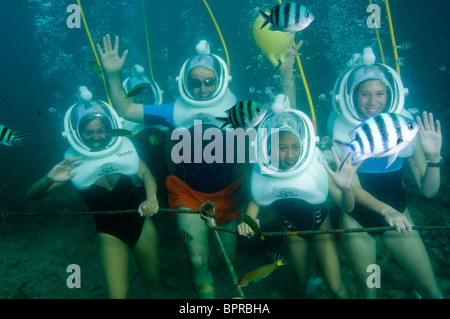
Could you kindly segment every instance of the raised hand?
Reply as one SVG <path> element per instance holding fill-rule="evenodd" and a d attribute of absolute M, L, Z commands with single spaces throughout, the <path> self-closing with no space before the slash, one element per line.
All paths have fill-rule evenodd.
<path fill-rule="evenodd" d="M 362 163 L 361 162 L 353 166 L 352 162 L 351 157 L 347 158 L 347 159 L 343 166 L 341 170 L 339 170 L 340 164 L 341 162 L 336 153 L 334 147 L 331 148 L 336 166 L 336 171 L 334 171 L 329 167 L 327 163 L 324 164 L 325 169 L 326 169 L 336 185 L 342 190 L 349 190 L 352 186 L 354 176 L 357 170 Z"/>
<path fill-rule="evenodd" d="M 64 182 L 70 180 L 76 173 L 77 172 L 72 172 L 72 170 L 82 164 L 81 160 L 82 156 L 78 156 L 78 157 L 66 159 L 54 166 L 47 175 L 47 178 L 54 182 Z"/>
<path fill-rule="evenodd" d="M 440 152 L 442 145 L 442 141 L 441 128 L 439 120 L 434 121 L 432 113 L 423 112 L 423 122 L 420 117 L 421 116 L 417 116 L 416 119 L 420 128 L 419 131 L 419 136 L 420 142 L 427 159 L 435 161 L 439 161 Z"/>
<path fill-rule="evenodd" d="M 293 66 L 295 62 L 295 57 L 299 54 L 298 52 L 304 41 L 300 41 L 295 47 L 291 46 L 290 46 L 283 52 L 284 56 L 284 61 L 282 65 L 280 67 L 280 71 L 292 71 Z"/>
<path fill-rule="evenodd" d="M 119 38 L 117 35 L 115 38 L 115 44 L 113 49 L 112 45 L 110 35 L 106 35 L 106 37 L 103 37 L 103 49 L 97 42 L 97 48 L 100 54 L 103 67 L 103 70 L 108 73 L 112 73 L 119 72 L 122 68 L 126 60 L 127 55 L 129 50 L 124 50 L 122 57 L 119 56 Z"/>

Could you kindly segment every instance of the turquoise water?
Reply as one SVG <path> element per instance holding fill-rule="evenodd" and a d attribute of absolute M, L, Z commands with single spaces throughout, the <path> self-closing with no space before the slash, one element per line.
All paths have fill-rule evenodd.
<path fill-rule="evenodd" d="M 0 147 L 0 213 L 78 211 L 85 209 L 75 194 L 71 191 L 38 203 L 28 201 L 24 193 L 33 182 L 48 172 L 52 165 L 60 160 L 68 145 L 61 135 L 65 110 L 76 102 L 77 87 L 87 85 L 97 99 L 106 100 L 101 76 L 89 69 L 88 63 L 95 58 L 84 28 L 68 28 L 66 8 L 75 1 L 25 1 L 2 1 L 0 71 L 0 123 L 29 136 L 24 147 Z M 0 298 L 104 298 L 100 267 L 97 259 L 95 231 L 90 217 L 11 217 L 0 223 Z M 449 41 L 448 2 L 439 0 L 425 2 L 392 0 L 390 4 L 397 44 L 409 42 L 412 48 L 398 51 L 403 60 L 402 79 L 409 92 L 405 107 L 434 112 L 443 123 L 444 145 L 442 152 L 444 159 L 448 154 L 446 144 L 450 114 L 446 103 L 449 99 Z M 319 100 L 319 95 L 330 93 L 338 76 L 354 53 L 361 53 L 364 47 L 372 46 L 377 56 L 379 51 L 374 31 L 366 26 L 368 1 L 355 0 L 347 1 L 306 0 L 301 2 L 317 17 L 310 26 L 295 36 L 297 41 L 304 40 L 300 56 L 316 112 L 319 132 L 323 132 L 331 104 Z M 208 40 L 212 52 L 225 58 L 225 50 L 202 0 L 145 1 L 153 76 L 164 92 L 164 103 L 170 103 L 178 96 L 173 82 L 185 60 L 194 53 L 195 45 L 202 39 Z M 280 91 L 277 73 L 253 40 L 251 26 L 258 13 L 257 8 L 268 9 L 278 1 L 209 0 L 209 4 L 220 28 L 229 53 L 232 79 L 230 87 L 239 100 L 252 99 L 266 104 Z M 128 48 L 127 71 L 137 62 L 148 69 L 148 58 L 141 1 L 110 1 L 90 0 L 82 3 L 93 41 L 97 44 L 106 33 L 121 36 L 121 51 Z M 160 232 L 164 282 L 171 298 L 193 298 L 184 248 L 176 235 L 176 226 L 169 220 L 159 215 L 156 221 Z M 410 201 L 416 210 L 416 220 L 435 225 L 448 223 L 448 170 L 444 167 L 441 191 L 434 200 L 424 200 L 411 191 Z M 424 238 L 445 296 L 449 296 L 448 232 L 436 234 L 424 233 Z M 257 286 L 246 289 L 250 298 L 295 298 L 288 267 L 279 270 Z M 265 248 L 255 241 L 244 241 L 235 268 L 240 275 L 266 262 Z M 65 288 L 66 266 L 72 263 L 80 263 L 86 272 L 87 285 L 76 291 Z M 373 1 L 381 7 L 381 37 L 387 64 L 394 65 L 384 1 Z M 388 287 L 380 292 L 381 298 L 406 298 L 407 283 L 398 271 L 393 281 L 403 282 L 399 288 L 386 279 Z M 219 266 L 217 294 L 222 298 L 232 297 L 233 289 L 227 281 L 228 274 Z M 301 110 L 310 115 L 304 87 L 297 76 L 297 96 Z M 146 297 L 134 270 L 132 298 Z M 380 256 L 387 264 L 396 263 L 381 250 Z M 182 264 L 186 272 L 174 272 Z M 346 275 L 352 286 L 351 274 L 347 270 Z"/>

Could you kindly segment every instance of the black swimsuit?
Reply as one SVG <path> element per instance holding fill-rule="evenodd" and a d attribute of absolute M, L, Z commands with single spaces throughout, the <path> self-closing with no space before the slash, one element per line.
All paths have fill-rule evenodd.
<path fill-rule="evenodd" d="M 379 200 L 387 204 L 401 213 L 403 213 L 407 206 L 407 201 L 402 179 L 403 172 L 403 168 L 394 171 L 383 173 L 364 173 L 358 172 L 358 175 L 362 188 Z M 389 225 L 381 215 L 365 208 L 358 204 L 356 204 L 354 210 L 349 215 L 359 223 L 363 227 L 384 227 Z M 371 232 L 372 235 L 381 234 L 385 232 Z"/>
<path fill-rule="evenodd" d="M 305 201 L 297 199 L 281 199 L 273 203 L 273 204 L 281 218 L 283 225 L 288 231 L 303 231 L 318 230 L 328 216 L 328 211 L 325 205 L 325 203 L 317 205 L 313 205 Z M 305 235 L 300 236 L 308 239 L 312 236 Z"/>
<path fill-rule="evenodd" d="M 115 211 L 137 209 L 141 203 L 145 200 L 145 190 L 143 185 L 137 187 L 129 176 L 121 175 L 112 192 L 98 185 L 94 185 L 85 190 L 79 190 L 82 199 L 91 211 Z M 96 232 L 109 234 L 114 236 L 121 240 L 131 248 L 136 244 L 141 234 L 145 218 L 140 216 L 137 212 L 134 213 L 98 214 L 94 216 L 96 224 Z"/>

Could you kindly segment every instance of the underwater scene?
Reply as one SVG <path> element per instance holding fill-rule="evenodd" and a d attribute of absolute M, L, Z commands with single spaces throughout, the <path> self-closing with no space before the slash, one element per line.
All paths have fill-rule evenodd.
<path fill-rule="evenodd" d="M 0 2 L 1 22 L 0 125 L 0 299 L 65 299 L 150 298 L 185 299 L 323 299 L 346 298 L 409 299 L 450 297 L 450 179 L 448 142 L 450 69 L 449 2 L 441 0 L 420 1 L 388 0 L 307 0 L 287 2 L 272 0 L 116 0 L 9 0 Z M 370 232 L 360 228 L 377 226 L 352 220 L 344 227 L 339 216 L 339 199 L 350 198 L 320 164 L 303 179 L 294 174 L 281 175 L 282 166 L 290 173 L 311 160 L 314 164 L 323 144 L 331 144 L 330 113 L 352 113 L 351 106 L 358 100 L 346 97 L 357 89 L 351 85 L 352 69 L 365 68 L 364 80 L 371 79 L 367 70 L 377 65 L 384 70 L 393 113 L 409 114 L 417 123 L 414 142 L 409 141 L 398 126 L 393 148 L 387 149 L 384 130 L 372 122 L 355 140 L 369 140 L 345 144 L 350 159 L 358 146 L 367 153 L 381 143 L 392 172 L 399 161 L 413 167 L 399 170 L 400 191 L 389 177 L 378 178 L 372 189 L 389 193 L 402 208 L 402 213 L 380 213 L 382 225 L 394 228 Z M 310 146 L 300 145 L 302 155 L 272 171 L 272 150 L 258 152 L 257 158 L 243 161 L 220 162 L 220 148 L 230 144 L 203 135 L 204 150 L 177 144 L 173 131 L 178 139 L 193 131 L 194 119 L 214 119 L 209 129 L 226 127 L 250 129 L 273 126 L 279 112 L 299 121 L 286 129 Z M 293 193 L 270 194 L 285 180 L 292 180 L 288 190 L 308 193 L 315 201 L 305 197 L 299 209 L 312 209 L 314 225 L 299 229 L 294 206 L 271 205 Z M 127 88 L 126 79 L 137 74 L 151 80 L 154 99 L 151 104 L 140 101 L 150 88 L 144 87 Z M 87 130 L 94 121 L 106 126 L 108 146 L 85 142 L 103 132 Z M 101 225 L 114 228 L 138 228 L 137 238 L 125 239 L 101 230 Z M 403 213 L 406 207 L 417 230 L 399 234 L 394 227 L 411 227 Z M 293 86 L 284 85 L 287 61 L 292 63 Z M 87 105 L 95 110 L 97 118 L 83 125 Z M 211 88 L 216 90 L 212 104 L 197 91 Z M 212 77 L 193 79 L 196 68 L 213 72 Z M 422 166 L 409 159 L 419 144 Z M 371 153 L 361 157 L 361 168 L 375 156 Z M 196 158 L 207 162 L 196 176 Z M 297 60 L 285 52 L 297 44 Z M 272 179 L 254 173 L 259 164 Z M 334 174 L 349 172 L 351 164 L 342 165 Z M 112 169 L 97 168 L 115 157 Z M 218 217 L 222 210 L 234 211 L 222 221 Z M 412 152 L 403 159 L 399 144 Z M 113 219 L 104 218 L 129 214 L 136 218 Z M 184 161 L 191 152 L 195 162 L 183 165 Z M 365 135 L 381 129 L 374 141 Z M 256 208 L 257 221 L 245 213 Z M 103 189 L 94 197 L 88 192 L 95 187 Z M 371 261 L 362 270 L 358 258 Z M 215 206 L 197 207 L 209 199 Z M 226 109 L 216 109 L 227 98 Z M 63 159 L 80 157 L 82 163 Z M 388 127 L 390 119 L 377 120 Z M 352 234 L 342 228 L 359 228 Z M 217 212 L 216 222 L 207 214 Z M 307 134 L 296 126 L 305 124 Z M 362 239 L 352 246 L 350 238 Z M 238 154 L 242 145 L 232 145 Z M 301 231 L 318 231 L 302 236 Z M 368 61 L 366 51 L 376 60 Z M 318 232 L 326 226 L 326 236 Z M 281 110 L 275 109 L 281 98 Z M 130 121 L 122 126 L 122 117 Z"/>

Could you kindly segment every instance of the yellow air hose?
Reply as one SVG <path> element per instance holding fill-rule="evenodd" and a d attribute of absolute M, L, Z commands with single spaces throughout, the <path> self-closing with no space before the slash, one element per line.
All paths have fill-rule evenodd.
<path fill-rule="evenodd" d="M 80 1 L 81 0 L 77 0 L 78 5 L 80 10 L 81 15 L 85 28 L 85 29 L 91 45 L 96 61 L 99 66 L 101 65 L 93 42 L 89 30 L 82 7 Z M 103 72 L 103 70 L 101 74 L 106 94 L 109 104 L 112 105 L 109 94 L 107 86 L 105 77 Z"/>
<path fill-rule="evenodd" d="M 379 47 L 381 58 L 382 64 L 385 64 L 385 61 L 384 54 L 380 37 L 379 31 L 378 30 L 377 21 L 378 20 L 374 19 L 375 23 L 375 31 Z M 369 0 L 370 4 L 372 4 L 372 0 Z"/>
<path fill-rule="evenodd" d="M 395 61 L 397 73 L 398 73 L 400 77 L 400 68 L 398 55 L 393 28 L 392 20 L 390 11 L 389 4 L 388 0 L 385 0 L 386 5 L 386 9 L 388 18 L 390 31 L 393 48 Z"/>
<path fill-rule="evenodd" d="M 151 78 L 154 82 L 154 78 L 152 68 L 151 58 L 150 49 L 149 38 L 147 22 L 146 16 L 146 12 L 144 2 L 144 0 L 141 0 L 142 9 L 143 15 L 144 23 L 146 38 L 147 48 L 149 63 L 149 70 L 151 77 Z"/>
<path fill-rule="evenodd" d="M 222 42 L 226 56 L 227 62 L 228 70 L 230 73 L 230 61 L 227 48 L 221 32 L 219 27 L 209 6 L 206 0 L 203 0 L 204 3 L 210 15 L 217 30 L 220 38 Z"/>
<path fill-rule="evenodd" d="M 310 108 L 311 115 L 311 119 L 316 133 L 317 135 L 317 123 L 314 108 L 309 89 L 304 72 L 302 66 L 299 55 L 296 55 L 296 58 L 299 69 L 302 79 Z M 296 45 L 295 40 L 294 39 L 293 46 L 295 49 Z M 278 0 L 279 4 L 283 4 L 281 0 Z"/>

